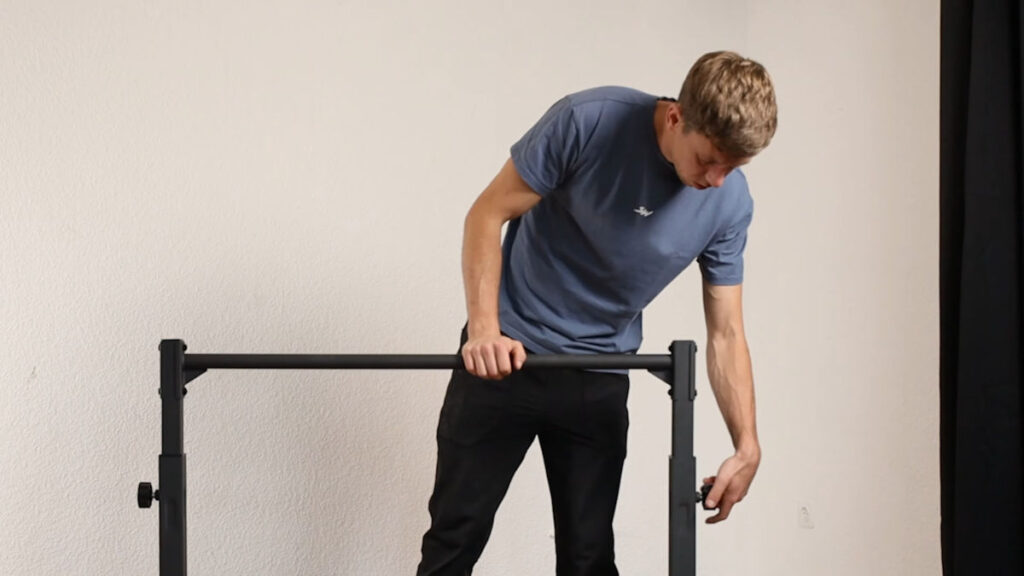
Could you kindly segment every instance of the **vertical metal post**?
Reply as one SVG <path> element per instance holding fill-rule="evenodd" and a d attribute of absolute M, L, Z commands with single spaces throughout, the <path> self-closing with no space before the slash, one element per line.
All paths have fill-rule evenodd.
<path fill-rule="evenodd" d="M 160 576 L 186 576 L 187 567 L 186 556 L 186 507 L 185 456 L 183 452 L 183 401 L 185 392 L 184 357 L 186 346 L 182 340 L 163 340 L 160 345 L 161 367 L 161 382 L 160 391 L 162 410 L 162 452 L 159 458 L 160 558 Z"/>
<path fill-rule="evenodd" d="M 669 576 L 696 576 L 696 464 L 694 454 L 694 400 L 696 396 L 695 367 L 696 345 L 693 341 L 674 341 L 670 347 L 672 358 L 672 380 L 670 393 L 672 397 L 672 453 L 670 457 L 669 504 Z"/>

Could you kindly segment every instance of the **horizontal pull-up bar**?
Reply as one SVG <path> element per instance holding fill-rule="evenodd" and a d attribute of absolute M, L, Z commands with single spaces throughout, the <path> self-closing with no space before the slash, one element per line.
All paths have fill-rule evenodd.
<path fill-rule="evenodd" d="M 331 355 L 301 354 L 184 354 L 184 370 L 236 369 L 464 369 L 463 358 L 458 355 L 423 355 L 355 354 Z M 672 368 L 672 359 L 671 355 L 592 354 L 570 355 L 554 355 L 532 354 L 527 357 L 523 368 L 538 369 L 582 369 L 615 370 L 623 369 L 668 370 Z"/>
<path fill-rule="evenodd" d="M 139 484 L 138 501 L 140 507 L 150 507 L 155 499 L 160 505 L 160 576 L 187 576 L 186 513 L 186 473 L 184 446 L 184 412 L 186 385 L 209 370 L 222 369 L 463 369 L 464 365 L 461 355 L 313 354 L 187 354 L 183 340 L 163 340 L 160 345 L 160 384 L 162 452 L 159 457 L 159 491 L 147 482 Z M 669 346 L 670 355 L 614 354 L 528 355 L 523 368 L 546 369 L 647 370 L 669 384 L 672 403 L 672 454 L 669 460 L 669 576 L 696 576 L 696 506 L 703 498 L 696 491 L 696 463 L 693 453 L 693 410 L 696 393 L 695 359 L 696 345 L 691 341 L 675 341 Z"/>

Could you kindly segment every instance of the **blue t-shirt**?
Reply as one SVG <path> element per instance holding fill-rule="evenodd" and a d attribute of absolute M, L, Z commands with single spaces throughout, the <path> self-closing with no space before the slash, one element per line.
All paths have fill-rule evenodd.
<path fill-rule="evenodd" d="M 743 256 L 753 205 L 743 173 L 733 169 L 721 187 L 701 190 L 683 185 L 658 146 L 654 124 L 657 97 L 628 88 L 604 87 L 576 93 L 559 100 L 510 150 L 518 174 L 544 198 L 529 211 L 508 224 L 504 242 L 499 308 L 502 330 L 536 353 L 634 353 L 642 342 L 642 309 L 696 258 L 706 282 L 730 286 L 743 282 Z"/>

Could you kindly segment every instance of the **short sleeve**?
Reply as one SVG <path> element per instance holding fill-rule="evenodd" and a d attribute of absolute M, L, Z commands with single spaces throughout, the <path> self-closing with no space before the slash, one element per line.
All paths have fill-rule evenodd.
<path fill-rule="evenodd" d="M 748 229 L 752 219 L 752 205 L 749 205 L 743 216 L 736 222 L 714 238 L 697 259 L 705 282 L 714 285 L 737 285 L 743 283 L 744 269 L 744 252 L 747 240 Z"/>
<path fill-rule="evenodd" d="M 556 102 L 528 132 L 511 147 L 511 156 L 517 171 L 526 183 L 537 193 L 544 196 L 556 189 L 570 176 L 579 153 L 579 137 L 570 100 L 566 97 Z"/>

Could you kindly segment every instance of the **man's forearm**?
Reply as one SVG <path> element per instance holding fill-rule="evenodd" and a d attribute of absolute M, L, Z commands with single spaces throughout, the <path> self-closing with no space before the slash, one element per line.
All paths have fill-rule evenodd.
<path fill-rule="evenodd" d="M 468 319 L 468 329 L 470 336 L 491 334 L 495 335 L 500 333 L 500 325 L 498 311 L 499 288 L 502 262 L 500 233 L 502 222 L 494 217 L 489 218 L 475 209 L 471 209 L 465 220 L 462 256 L 462 267 Z"/>
<path fill-rule="evenodd" d="M 707 357 L 709 379 L 721 412 L 728 428 L 737 453 L 760 460 L 760 448 L 756 428 L 756 412 L 750 356 L 745 337 L 741 333 L 731 335 L 709 335 Z"/>

